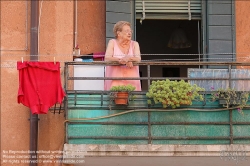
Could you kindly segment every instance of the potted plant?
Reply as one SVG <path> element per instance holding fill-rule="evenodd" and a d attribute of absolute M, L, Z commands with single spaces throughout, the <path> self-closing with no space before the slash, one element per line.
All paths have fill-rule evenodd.
<path fill-rule="evenodd" d="M 242 109 L 246 106 L 249 98 L 249 92 L 243 91 L 237 91 L 234 89 L 229 88 L 225 89 L 221 89 L 221 88 L 216 90 L 215 91 L 213 87 L 210 88 L 213 90 L 211 94 L 211 100 L 214 101 L 218 100 L 220 104 L 222 104 L 224 107 L 229 108 L 231 106 L 238 107 L 237 111 L 243 114 L 243 113 Z"/>
<path fill-rule="evenodd" d="M 185 80 L 177 81 L 171 81 L 168 79 L 164 80 L 161 80 L 153 81 L 149 88 L 149 90 L 146 94 L 147 97 L 152 98 L 150 99 L 148 100 L 148 104 L 151 104 L 151 99 L 157 104 L 158 103 L 162 103 L 164 109 L 165 107 L 171 106 L 172 108 L 176 108 L 183 104 L 186 105 L 192 105 L 192 100 L 198 99 L 198 100 L 202 101 L 204 100 L 203 95 L 199 94 L 199 91 L 203 91 L 206 89 L 197 86 L 196 84 L 192 85 L 188 82 L 183 81 Z"/>
<path fill-rule="evenodd" d="M 111 92 L 111 99 L 115 99 L 114 100 L 117 105 L 127 105 L 129 97 L 129 92 L 133 91 L 137 88 L 136 87 L 130 84 L 126 85 L 124 85 L 112 86 L 110 90 Z"/>

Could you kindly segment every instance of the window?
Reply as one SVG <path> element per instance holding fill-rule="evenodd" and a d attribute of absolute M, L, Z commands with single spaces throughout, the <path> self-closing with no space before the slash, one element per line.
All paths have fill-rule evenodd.
<path fill-rule="evenodd" d="M 208 1 L 200 0 L 160 0 L 156 1 L 150 0 L 117 0 L 115 1 L 106 1 L 106 32 L 107 42 L 110 38 L 114 38 L 113 29 L 114 24 L 118 21 L 123 20 L 131 22 L 134 31 L 133 38 L 139 42 L 142 54 L 152 54 L 147 56 L 142 56 L 143 60 L 153 59 L 158 60 L 166 59 L 174 61 L 184 59 L 207 61 L 235 61 L 235 38 L 234 15 L 234 0 L 225 0 L 221 1 L 207 0 Z M 168 42 L 171 35 L 176 28 L 182 28 L 191 42 L 192 47 L 183 49 L 172 49 L 168 47 Z M 187 76 L 187 69 L 183 70 L 179 71 L 181 76 Z M 146 70 L 146 66 L 141 66 L 140 70 L 143 74 Z M 152 77 L 156 76 L 160 72 L 151 72 Z M 162 68 L 155 70 L 157 69 L 150 68 L 154 71 L 162 71 Z M 161 56 L 155 54 L 168 54 L 168 56 Z M 213 66 L 206 66 L 209 68 L 213 68 Z"/>
<path fill-rule="evenodd" d="M 136 0 L 136 19 L 142 19 L 140 20 L 147 19 L 162 19 L 167 20 L 165 19 L 176 20 L 188 20 L 201 19 L 201 0 L 178 0 L 172 1 L 174 0 L 157 0 L 159 1 L 151 0 Z"/>
<path fill-rule="evenodd" d="M 203 61 L 215 61 L 215 59 L 210 58 L 217 58 L 216 61 L 223 61 L 227 60 L 230 61 L 234 61 L 235 55 L 235 40 L 234 5 L 235 7 L 234 0 L 225 0 L 221 1 L 207 0 L 208 1 L 200 0 L 190 0 L 190 4 L 190 12 L 185 12 L 189 7 L 189 6 L 185 6 L 189 0 L 177 0 L 173 1 L 169 0 L 160 0 L 156 1 L 150 0 L 144 0 L 145 6 L 145 20 L 150 19 L 157 17 L 163 20 L 175 20 L 178 18 L 189 20 L 191 12 L 191 21 L 200 20 L 201 48 L 200 52 L 204 54 Z M 142 0 L 110 0 L 106 2 L 106 35 L 107 41 L 114 36 L 112 30 L 114 24 L 118 21 L 123 20 L 128 21 L 132 23 L 133 29 L 137 29 L 137 25 L 142 17 Z M 135 31 L 134 36 L 139 32 Z M 225 59 L 219 59 L 221 58 L 227 58 Z M 136 39 L 136 36 L 133 37 Z M 149 8 L 151 5 L 151 9 Z M 169 3 L 174 2 L 176 3 Z M 165 14 L 170 13 L 167 15 Z"/>

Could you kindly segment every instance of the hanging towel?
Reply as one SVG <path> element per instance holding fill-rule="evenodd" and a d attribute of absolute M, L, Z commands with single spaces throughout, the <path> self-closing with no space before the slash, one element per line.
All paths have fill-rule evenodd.
<path fill-rule="evenodd" d="M 19 72 L 19 81 L 18 98 L 17 96 L 18 103 L 21 103 L 31 109 L 32 114 L 46 114 L 51 106 L 57 103 L 62 103 L 63 99 L 66 95 L 61 85 L 60 72 L 60 62 L 53 63 L 55 62 L 17 62 L 17 69 Z"/>
<path fill-rule="evenodd" d="M 98 53 L 93 53 L 93 56 L 94 60 L 99 61 L 104 61 L 105 53 L 106 52 L 96 52 Z"/>

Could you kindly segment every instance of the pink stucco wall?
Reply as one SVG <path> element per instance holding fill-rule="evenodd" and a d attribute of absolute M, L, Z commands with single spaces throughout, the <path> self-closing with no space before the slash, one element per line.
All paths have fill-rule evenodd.
<path fill-rule="evenodd" d="M 236 54 L 237 60 L 237 61 L 244 62 L 250 62 L 250 30 L 249 32 L 250 27 L 250 23 L 249 18 L 250 12 L 249 7 L 250 9 L 250 1 L 242 0 L 237 0 L 236 2 L 235 0 L 236 12 L 235 10 L 236 19 L 235 17 L 236 23 L 236 50 L 237 56 Z M 243 68 L 248 68 L 246 67 L 240 67 Z"/>
<path fill-rule="evenodd" d="M 78 10 L 77 8 L 78 14 L 77 20 L 78 24 L 77 29 L 78 29 L 77 36 L 79 46 L 81 50 L 81 54 L 87 54 L 97 52 L 104 52 L 106 47 L 105 43 L 106 33 L 106 28 L 105 30 L 106 25 L 105 20 L 106 22 L 106 7 L 105 9 L 106 2 L 104 1 L 78 1 Z"/>
<path fill-rule="evenodd" d="M 1 152 L 4 150 L 29 150 L 29 132 L 30 128 L 29 121 L 29 108 L 17 103 L 18 77 L 18 72 L 16 68 L 16 62 L 21 60 L 21 56 L 25 60 L 29 60 L 30 48 L 30 1 L 28 1 L 28 11 L 26 11 L 26 1 L 1 1 L 1 77 Z M 62 67 L 65 61 L 72 61 L 73 57 L 72 53 L 74 44 L 74 1 L 40 1 L 40 7 L 39 48 L 39 61 L 53 61 L 54 57 L 61 62 Z M 105 50 L 105 1 L 78 1 L 78 38 L 77 42 L 81 49 L 82 53 L 100 52 Z M 64 114 L 55 114 L 50 113 L 43 115 L 39 115 L 39 129 L 38 150 L 62 150 L 65 137 Z M 3 166 L 12 165 L 9 163 L 2 163 Z M 63 66 L 60 73 L 63 79 Z M 44 165 L 59 165 L 57 164 L 41 164 Z M 20 166 L 29 164 L 19 164 Z M 25 31 L 27 26 L 28 32 Z M 26 49 L 26 41 L 28 44 Z"/>

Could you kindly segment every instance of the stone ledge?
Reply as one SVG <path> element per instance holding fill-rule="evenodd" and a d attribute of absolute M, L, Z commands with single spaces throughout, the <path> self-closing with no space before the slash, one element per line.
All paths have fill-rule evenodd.
<path fill-rule="evenodd" d="M 64 144 L 64 153 L 71 154 L 84 154 L 84 156 L 220 156 L 224 153 L 241 153 L 242 156 L 243 152 L 245 156 L 250 156 L 250 145 L 235 144 L 231 145 L 150 145 L 152 144 L 144 145 L 120 145 L 106 144 L 102 145 L 98 144 Z"/>

